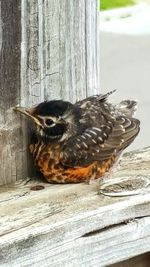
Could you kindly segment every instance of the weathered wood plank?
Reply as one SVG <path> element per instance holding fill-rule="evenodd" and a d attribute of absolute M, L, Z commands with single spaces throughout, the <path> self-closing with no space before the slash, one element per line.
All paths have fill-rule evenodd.
<path fill-rule="evenodd" d="M 20 122 L 17 117 L 12 110 L 12 107 L 16 105 L 19 101 L 20 97 L 20 71 L 21 49 L 21 8 L 19 0 L 15 1 L 11 0 L 9 1 L 0 1 L 0 163 L 0 184 L 7 183 L 14 181 L 20 177 L 20 178 L 25 176 L 24 172 L 25 168 L 23 169 L 21 165 L 23 158 L 22 149 L 23 151 L 22 142 L 22 133 L 20 129 Z M 16 163 L 18 160 L 18 164 Z"/>
<path fill-rule="evenodd" d="M 26 88 L 26 90 L 22 90 L 22 101 L 28 105 L 34 104 L 44 99 L 63 98 L 74 102 L 75 101 L 98 92 L 97 77 L 97 21 L 98 12 L 96 0 L 90 0 L 86 1 L 82 0 L 70 1 L 66 0 L 62 1 L 47 0 L 43 2 L 41 0 L 37 1 L 33 0 L 29 1 L 23 0 L 22 15 L 23 20 L 22 25 L 23 30 L 22 41 L 23 58 L 22 61 L 22 88 Z"/>
<path fill-rule="evenodd" d="M 87 81 L 87 95 L 96 94 L 101 91 L 100 90 L 98 82 L 99 78 L 99 73 L 97 60 L 98 62 L 99 58 L 97 57 L 99 48 L 99 35 L 98 30 L 99 32 L 98 16 L 94 16 L 95 13 L 98 12 L 98 2 L 100 1 L 95 1 L 87 0 L 86 3 L 86 54 L 87 52 L 86 61 Z"/>
<path fill-rule="evenodd" d="M 150 247 L 150 186 L 148 185 L 136 195 L 121 197 L 112 197 L 99 194 L 99 183 L 93 183 L 89 185 L 85 184 L 65 185 L 50 185 L 43 182 L 33 181 L 19 182 L 14 185 L 5 186 L 1 187 L 0 214 L 1 214 L 0 225 L 0 266 L 8 266 L 10 262 L 14 266 L 87 266 L 106 266 L 149 251 Z M 127 154 L 123 157 L 120 169 L 115 171 L 113 175 L 115 181 L 126 174 L 130 176 L 131 182 L 137 175 L 150 180 L 150 147 L 143 150 Z M 31 185 L 39 184 L 44 185 L 44 189 L 40 191 L 30 191 Z"/>
<path fill-rule="evenodd" d="M 73 0 L 69 1 L 49 0 L 29 0 L 15 1 L 12 0 L 8 1 L 0 1 L 1 20 L 0 25 L 0 138 L 0 159 L 1 163 L 0 170 L 0 184 L 5 184 L 27 176 L 32 172 L 29 156 L 27 152 L 28 137 L 27 124 L 23 121 L 18 120 L 18 116 L 13 112 L 11 108 L 16 105 L 28 106 L 39 103 L 44 100 L 60 98 L 72 101 L 83 98 L 94 93 L 98 93 L 97 74 L 97 60 L 98 56 L 97 51 L 97 23 L 98 9 L 96 9 L 97 4 L 97 0 Z"/>

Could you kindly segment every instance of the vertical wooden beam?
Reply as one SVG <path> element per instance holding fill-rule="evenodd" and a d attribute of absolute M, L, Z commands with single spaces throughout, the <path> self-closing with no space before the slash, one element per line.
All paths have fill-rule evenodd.
<path fill-rule="evenodd" d="M 24 177 L 29 173 L 28 157 L 26 152 L 27 140 L 25 137 L 27 134 L 26 127 L 22 121 L 22 126 L 16 115 L 11 111 L 11 107 L 17 104 L 24 106 L 29 106 L 40 102 L 47 99 L 64 99 L 74 102 L 87 96 L 98 93 L 97 72 L 97 61 L 98 57 L 97 50 L 97 0 L 25 0 L 7 1 L 1 0 L 2 39 L 1 51 L 0 88 L 0 94 L 1 126 L 0 133 L 2 137 L 0 147 L 2 152 L 0 159 L 2 163 L 0 173 L 0 183 L 5 183 L 13 181 L 17 178 Z M 5 128 L 7 133 L 3 133 Z"/>
<path fill-rule="evenodd" d="M 23 30 L 22 41 L 22 50 L 23 54 L 22 67 L 22 88 L 27 88 L 23 91 L 22 100 L 26 100 L 29 105 L 40 101 L 44 99 L 62 98 L 68 100 L 75 101 L 79 98 L 83 98 L 94 93 L 98 93 L 97 76 L 97 0 L 66 0 L 62 1 L 58 0 L 37 0 L 22 0 L 22 24 Z"/>
<path fill-rule="evenodd" d="M 12 107 L 16 105 L 19 101 L 20 97 L 20 71 L 21 49 L 21 9 L 20 0 L 15 1 L 11 0 L 7 1 L 1 0 L 0 3 L 0 184 L 8 183 L 14 181 L 18 178 L 23 176 L 23 168 L 22 159 L 22 135 L 20 126 L 20 122 L 12 111 Z"/>
<path fill-rule="evenodd" d="M 86 16 L 85 25 L 86 51 L 86 86 L 87 96 L 99 93 L 100 88 L 99 87 L 99 80 L 98 76 L 99 74 L 98 65 L 98 61 L 99 37 L 99 33 L 98 35 L 99 30 L 98 19 L 98 1 L 87 0 L 85 3 L 86 3 Z"/>

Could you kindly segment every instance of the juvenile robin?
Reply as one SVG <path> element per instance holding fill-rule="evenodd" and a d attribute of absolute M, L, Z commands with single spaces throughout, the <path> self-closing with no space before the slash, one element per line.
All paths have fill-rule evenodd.
<path fill-rule="evenodd" d="M 139 132 L 140 126 L 139 120 L 133 117 L 137 105 L 136 101 L 125 100 L 116 105 L 111 104 L 107 100 L 108 97 L 112 92 L 106 94 L 93 96 L 89 97 L 74 104 L 66 101 L 58 100 L 45 101 L 34 107 L 28 108 L 14 108 L 18 111 L 30 117 L 36 125 L 36 141 L 30 144 L 29 149 L 35 161 L 36 165 L 49 183 L 77 183 L 99 178 L 105 175 L 117 160 L 123 150 L 132 143 Z"/>

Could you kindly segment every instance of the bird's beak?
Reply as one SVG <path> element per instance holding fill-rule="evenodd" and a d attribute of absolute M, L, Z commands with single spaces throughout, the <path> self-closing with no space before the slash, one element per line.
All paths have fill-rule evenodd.
<path fill-rule="evenodd" d="M 34 118 L 33 113 L 34 115 L 34 109 L 32 108 L 27 109 L 23 107 L 14 107 L 14 111 L 16 111 L 26 115 L 32 118 Z"/>
<path fill-rule="evenodd" d="M 35 108 L 27 108 L 29 109 L 22 107 L 15 107 L 14 110 L 15 111 L 19 112 L 31 118 L 35 123 L 43 128 L 43 126 L 35 114 Z"/>

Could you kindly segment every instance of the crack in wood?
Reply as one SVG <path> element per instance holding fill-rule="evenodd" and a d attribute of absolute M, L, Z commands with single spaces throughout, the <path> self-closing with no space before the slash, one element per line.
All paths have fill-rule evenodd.
<path fill-rule="evenodd" d="M 0 200 L 0 203 L 5 203 L 14 199 L 18 199 L 17 198 L 19 199 L 27 195 L 28 193 L 29 195 L 29 191 L 25 192 L 21 193 L 23 194 L 17 194 L 19 195 L 16 194 L 15 196 L 8 198 L 4 200 Z"/>
<path fill-rule="evenodd" d="M 57 209 L 55 208 L 54 210 L 50 211 L 46 214 L 45 215 L 43 214 L 41 218 L 37 219 L 37 218 L 32 220 L 31 222 L 27 222 L 24 226 L 23 224 L 20 228 L 19 226 L 17 227 L 13 230 L 13 227 L 11 230 L 5 231 L 5 233 L 4 234 L 0 234 L 0 237 L 2 237 L 8 234 L 13 232 L 17 232 L 19 230 L 24 229 L 35 224 L 40 222 L 46 219 L 47 218 L 48 218 L 56 214 L 62 213 L 61 212 L 65 209 L 63 208 L 57 208 Z"/>
<path fill-rule="evenodd" d="M 46 76 L 51 76 L 57 74 L 59 74 L 59 72 L 55 72 L 51 73 L 46 73 L 45 77 Z"/>
<path fill-rule="evenodd" d="M 81 236 L 81 238 L 90 237 L 97 235 L 101 233 L 105 233 L 103 232 L 108 231 L 119 227 L 133 222 L 136 222 L 136 220 L 144 218 L 148 218 L 146 217 L 150 218 L 150 215 L 145 215 L 147 216 L 140 216 L 132 218 L 130 218 L 124 221 L 114 224 L 107 226 L 103 228 L 94 230 L 84 234 L 84 235 Z"/>

